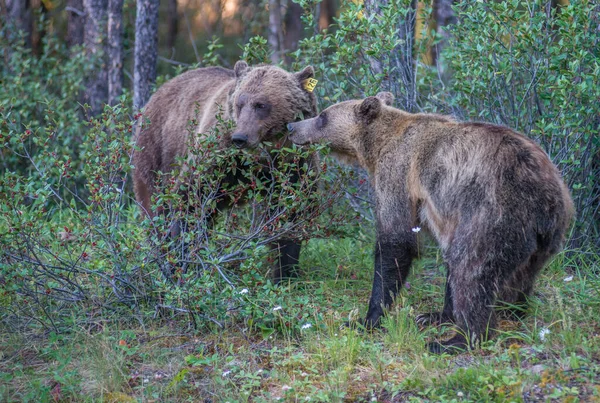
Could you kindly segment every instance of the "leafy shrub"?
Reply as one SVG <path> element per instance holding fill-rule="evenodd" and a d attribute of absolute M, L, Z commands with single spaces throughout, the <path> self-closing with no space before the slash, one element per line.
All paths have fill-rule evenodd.
<path fill-rule="evenodd" d="M 131 169 L 132 133 L 136 123 L 130 114 L 127 97 L 120 106 L 106 107 L 100 117 L 85 119 L 76 101 L 86 69 L 79 65 L 84 59 L 79 48 L 70 57 L 64 46 L 49 40 L 43 55 L 32 61 L 30 51 L 22 46 L 10 47 L 11 60 L 22 70 L 18 77 L 8 67 L 1 71 L 5 88 L 0 101 L 0 125 L 3 129 L 0 149 L 5 168 L 0 175 L 0 198 L 4 201 L 0 207 L 0 289 L 3 321 L 14 329 L 33 325 L 56 332 L 68 330 L 73 324 L 93 326 L 99 318 L 141 319 L 157 315 L 182 315 L 195 325 L 222 324 L 232 315 L 232 308 L 240 297 L 238 289 L 268 282 L 271 243 L 283 236 L 300 241 L 316 236 L 329 236 L 332 232 L 329 224 L 342 223 L 344 215 L 321 216 L 342 193 L 343 180 L 334 179 L 326 165 L 312 158 L 318 149 L 301 149 L 283 142 L 251 151 L 218 148 L 218 136 L 230 129 L 231 122 L 221 121 L 215 130 L 189 146 L 193 161 L 181 160 L 179 168 L 164 178 L 162 189 L 154 201 L 161 212 L 151 220 L 142 215 L 127 184 Z M 224 200 L 236 204 L 219 220 L 214 219 Z M 263 318 L 256 309 L 247 319 L 259 324 Z M 227 182 L 230 173 L 243 172 L 241 181 Z M 187 230 L 175 235 L 176 226 Z M 60 64 L 60 60 L 69 58 L 71 62 Z M 263 291 L 270 294 L 272 284 Z M 192 119 L 190 129 L 197 125 Z"/>

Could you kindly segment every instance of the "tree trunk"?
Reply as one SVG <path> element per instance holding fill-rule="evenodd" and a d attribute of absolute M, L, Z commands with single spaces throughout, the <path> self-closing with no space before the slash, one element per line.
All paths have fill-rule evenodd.
<path fill-rule="evenodd" d="M 69 47 L 83 44 L 84 33 L 85 13 L 83 5 L 83 0 L 67 0 L 67 6 L 66 11 L 68 16 L 67 23 L 67 43 Z"/>
<path fill-rule="evenodd" d="M 135 40 L 134 85 L 134 109 L 139 110 L 145 105 L 150 96 L 151 87 L 156 78 L 157 49 L 158 41 L 158 16 L 159 0 L 137 0 L 136 31 Z"/>
<path fill-rule="evenodd" d="M 94 116 L 101 113 L 104 105 L 107 101 L 108 92 L 107 77 L 106 55 L 105 46 L 106 41 L 107 11 L 108 0 L 84 0 L 83 3 L 86 16 L 84 31 L 84 41 L 87 54 L 97 62 L 96 73 L 89 79 L 85 96 L 85 101 L 91 106 L 91 112 Z"/>
<path fill-rule="evenodd" d="M 169 49 L 172 49 L 175 45 L 176 40 L 178 32 L 178 27 L 179 29 L 178 22 L 179 18 L 177 6 L 177 0 L 168 0 L 168 28 L 167 45 Z"/>
<path fill-rule="evenodd" d="M 27 47 L 31 47 L 31 39 L 33 27 L 33 19 L 30 2 L 29 0 L 5 0 L 8 20 L 8 24 L 14 24 L 15 29 L 23 32 L 23 38 Z M 17 39 L 15 35 L 11 40 Z"/>
<path fill-rule="evenodd" d="M 280 0 L 269 0 L 269 25 L 268 42 L 272 51 L 271 60 L 273 64 L 277 64 L 281 59 L 282 48 L 283 44 L 282 21 Z"/>
<path fill-rule="evenodd" d="M 333 19 L 336 13 L 335 2 L 334 0 L 322 0 L 318 6 L 320 7 L 318 24 L 321 31 L 329 27 L 333 23 Z"/>
<path fill-rule="evenodd" d="M 436 24 L 436 31 L 443 39 L 432 48 L 432 64 L 436 66 L 441 75 L 443 75 L 443 67 L 440 62 L 440 55 L 442 51 L 448 43 L 449 35 L 445 28 L 449 25 L 456 23 L 457 20 L 453 9 L 452 8 L 453 0 L 434 0 L 433 7 L 433 12 Z"/>
<path fill-rule="evenodd" d="M 123 0 L 109 0 L 108 11 L 108 57 L 109 61 L 108 78 L 108 101 L 109 105 L 114 105 L 118 102 L 118 98 L 121 94 L 123 85 L 123 73 L 122 68 L 123 62 L 123 58 L 122 54 L 123 50 L 122 42 L 123 34 L 122 13 L 123 7 Z"/>
<path fill-rule="evenodd" d="M 302 7 L 298 4 L 290 0 L 289 1 L 285 16 L 285 21 L 284 50 L 285 53 L 295 51 L 302 36 L 302 30 L 303 30 L 301 18 L 303 11 Z M 286 63 L 290 64 L 292 60 L 288 57 L 286 57 Z"/>

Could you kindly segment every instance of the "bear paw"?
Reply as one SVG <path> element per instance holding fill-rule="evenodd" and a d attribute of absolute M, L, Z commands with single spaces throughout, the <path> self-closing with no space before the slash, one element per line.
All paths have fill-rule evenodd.
<path fill-rule="evenodd" d="M 357 330 L 364 331 L 362 330 L 371 331 L 377 329 L 381 329 L 381 320 L 371 321 L 367 319 L 363 320 L 355 321 L 346 321 L 339 327 L 343 329 L 343 327 Z"/>
<path fill-rule="evenodd" d="M 417 325 L 422 327 L 431 326 L 436 326 L 444 324 L 453 324 L 453 318 L 449 315 L 442 312 L 430 312 L 422 314 L 416 316 L 416 321 Z"/>
<path fill-rule="evenodd" d="M 448 354 L 452 355 L 457 354 L 464 352 L 469 349 L 469 345 L 464 337 L 460 335 L 456 335 L 448 340 L 440 342 L 432 342 L 428 343 L 428 349 L 431 353 L 436 354 Z"/>

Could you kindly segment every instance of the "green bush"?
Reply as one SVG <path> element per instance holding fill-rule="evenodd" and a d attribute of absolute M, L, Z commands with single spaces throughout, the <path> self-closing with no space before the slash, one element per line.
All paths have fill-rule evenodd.
<path fill-rule="evenodd" d="M 524 133 L 538 142 L 562 171 L 576 201 L 577 227 L 574 244 L 599 243 L 598 203 L 600 192 L 597 179 L 600 174 L 600 103 L 600 54 L 598 46 L 600 42 L 600 7 L 592 1 L 571 1 L 568 6 L 552 9 L 548 1 L 534 1 L 510 0 L 501 2 L 480 3 L 465 2 L 457 6 L 459 23 L 452 27 L 452 39 L 444 55 L 452 72 L 447 94 L 440 93 L 440 97 L 459 110 L 466 118 L 483 120 L 509 126 Z"/>
<path fill-rule="evenodd" d="M 323 220 L 341 227 L 345 214 L 332 214 L 321 217 L 342 194 L 343 180 L 333 176 L 326 163 L 311 159 L 317 149 L 302 149 L 285 143 L 268 145 L 252 151 L 218 148 L 218 136 L 230 128 L 231 122 L 223 121 L 200 142 L 189 144 L 189 150 L 196 160 L 190 165 L 186 159 L 167 178 L 154 203 L 166 214 L 158 214 L 151 220 L 142 215 L 127 184 L 130 173 L 135 119 L 131 117 L 128 99 L 113 107 L 106 106 L 101 116 L 86 119 L 77 101 L 86 71 L 82 49 L 69 50 L 53 39 L 49 39 L 42 55 L 36 59 L 25 46 L 2 43 L 13 64 L 1 70 L 3 89 L 0 99 L 0 125 L 3 129 L 0 148 L 4 168 L 0 174 L 0 272 L 1 318 L 10 328 L 41 327 L 58 333 L 108 316 L 118 320 L 143 319 L 158 315 L 181 315 L 195 325 L 221 324 L 228 320 L 232 306 L 240 299 L 239 289 L 267 283 L 271 262 L 269 243 L 283 236 L 301 241 L 316 236 L 329 236 L 333 231 Z M 223 201 L 232 201 L 236 206 L 226 211 L 218 221 L 213 218 Z M 260 309 L 245 318 L 264 329 Z M 224 179 L 234 171 L 243 171 L 243 181 L 232 183 Z M 186 231 L 178 236 L 172 235 L 173 225 L 185 226 Z M 270 295 L 272 284 L 264 289 L 265 295 Z M 196 125 L 192 119 L 190 129 Z"/>

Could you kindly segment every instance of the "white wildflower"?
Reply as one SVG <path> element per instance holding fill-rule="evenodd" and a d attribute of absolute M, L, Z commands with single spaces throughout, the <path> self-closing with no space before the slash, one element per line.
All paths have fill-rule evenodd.
<path fill-rule="evenodd" d="M 565 280 L 562 281 L 566 282 L 569 282 L 573 280 L 574 278 L 573 276 L 569 276 L 563 279 Z"/>
<path fill-rule="evenodd" d="M 274 308 L 273 309 L 274 312 L 277 311 L 281 310 L 282 308 L 281 306 L 277 306 Z"/>
<path fill-rule="evenodd" d="M 313 326 L 309 323 L 307 323 L 303 325 L 302 326 L 301 328 L 303 329 L 307 329 Z"/>
<path fill-rule="evenodd" d="M 224 371 L 222 374 L 222 377 L 227 377 L 231 372 L 229 369 L 228 371 Z"/>
<path fill-rule="evenodd" d="M 243 289 L 238 293 L 241 294 L 247 294 L 249 292 L 248 289 L 245 288 Z"/>
<path fill-rule="evenodd" d="M 282 386 L 282 391 L 286 391 L 292 389 L 289 385 L 286 385 Z"/>
<path fill-rule="evenodd" d="M 460 391 L 458 392 L 457 393 L 458 398 L 459 397 L 463 397 L 464 395 L 464 393 Z"/>
<path fill-rule="evenodd" d="M 549 328 L 542 328 L 539 333 L 539 336 L 542 341 L 544 341 L 546 335 L 551 333 Z"/>
<path fill-rule="evenodd" d="M 412 227 L 412 232 L 417 233 L 418 233 L 422 230 L 421 229 L 420 227 L 414 227 L 413 229 Z"/>

